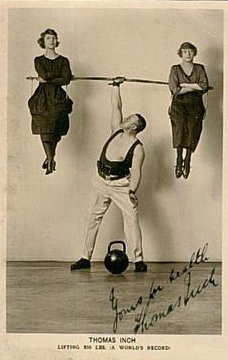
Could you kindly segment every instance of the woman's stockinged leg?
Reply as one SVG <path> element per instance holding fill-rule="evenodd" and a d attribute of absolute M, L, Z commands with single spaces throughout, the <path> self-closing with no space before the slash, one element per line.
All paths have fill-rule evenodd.
<path fill-rule="evenodd" d="M 186 155 L 184 160 L 183 173 L 184 178 L 187 179 L 189 175 L 190 171 L 190 166 L 192 151 L 190 148 L 187 148 L 186 151 Z"/>
<path fill-rule="evenodd" d="M 54 160 L 56 145 L 58 143 L 49 141 L 44 141 L 42 140 L 43 147 L 46 155 L 46 159 L 42 166 L 45 170 L 46 168 L 46 175 L 51 174 L 55 169 L 55 162 Z"/>
<path fill-rule="evenodd" d="M 192 150 L 189 148 L 186 149 L 186 153 L 185 160 L 187 160 L 189 163 L 191 159 Z"/>
<path fill-rule="evenodd" d="M 57 143 L 58 142 L 54 141 L 52 143 L 51 141 L 51 146 L 52 158 L 54 159 L 56 153 L 56 149 Z"/>
<path fill-rule="evenodd" d="M 183 149 L 180 145 L 177 149 L 177 163 L 182 163 L 183 159 Z"/>
<path fill-rule="evenodd" d="M 52 159 L 52 146 L 51 142 L 43 141 L 42 140 L 42 144 L 46 155 L 46 159 L 49 161 L 53 160 Z"/>
<path fill-rule="evenodd" d="M 177 178 L 180 178 L 182 176 L 183 170 L 183 148 L 179 146 L 178 148 L 177 146 L 177 155 L 176 164 L 175 173 Z"/>
<path fill-rule="evenodd" d="M 52 164 L 53 170 L 56 170 L 56 160 L 55 162 L 54 158 L 56 154 L 56 151 L 57 143 L 58 142 L 54 141 L 52 143 L 51 141 L 52 151 Z"/>

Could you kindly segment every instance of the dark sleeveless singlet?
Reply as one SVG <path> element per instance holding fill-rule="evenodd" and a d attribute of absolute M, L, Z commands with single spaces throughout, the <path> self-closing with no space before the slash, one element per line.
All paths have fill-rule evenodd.
<path fill-rule="evenodd" d="M 135 147 L 139 144 L 143 145 L 142 144 L 138 139 L 134 142 L 128 151 L 123 161 L 111 161 L 106 158 L 106 151 L 109 144 L 118 134 L 123 133 L 123 129 L 119 129 L 108 139 L 103 148 L 100 157 L 99 161 L 97 162 L 99 175 L 103 177 L 104 178 L 107 176 L 112 176 L 116 178 L 114 179 L 119 179 L 129 175 L 132 164 L 133 155 Z"/>

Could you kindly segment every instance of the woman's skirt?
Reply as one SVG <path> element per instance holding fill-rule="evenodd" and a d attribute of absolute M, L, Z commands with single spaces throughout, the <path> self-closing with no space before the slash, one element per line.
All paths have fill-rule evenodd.
<path fill-rule="evenodd" d="M 68 115 L 72 110 L 73 101 L 67 96 L 64 90 L 59 86 L 52 86 L 44 84 L 38 86 L 34 93 L 31 97 L 28 102 L 29 109 L 32 116 L 32 123 L 31 125 L 33 134 L 40 134 L 44 141 L 59 141 L 62 135 L 66 135 L 69 129 L 69 117 Z"/>

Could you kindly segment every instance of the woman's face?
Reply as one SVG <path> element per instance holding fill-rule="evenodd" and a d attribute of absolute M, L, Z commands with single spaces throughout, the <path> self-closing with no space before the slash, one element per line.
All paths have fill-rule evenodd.
<path fill-rule="evenodd" d="M 57 39 L 55 35 L 47 34 L 44 37 L 44 45 L 46 49 L 54 49 L 56 47 L 57 43 Z"/>
<path fill-rule="evenodd" d="M 182 57 L 183 61 L 190 62 L 192 62 L 194 58 L 195 54 L 193 50 L 189 48 L 190 49 L 184 49 L 180 50 L 182 51 Z"/>

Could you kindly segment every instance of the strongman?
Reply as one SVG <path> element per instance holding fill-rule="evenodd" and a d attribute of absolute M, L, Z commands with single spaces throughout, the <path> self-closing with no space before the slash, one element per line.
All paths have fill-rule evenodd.
<path fill-rule="evenodd" d="M 71 265 L 71 270 L 85 269 L 91 266 L 90 262 L 93 252 L 98 232 L 104 215 L 112 202 L 116 204 L 122 212 L 124 223 L 124 230 L 126 238 L 129 244 L 132 243 L 134 249 L 135 267 L 135 272 L 147 272 L 147 266 L 143 261 L 142 238 L 138 215 L 138 200 L 136 194 L 141 178 L 142 167 L 145 155 L 142 143 L 136 137 L 146 126 L 146 120 L 139 114 L 133 114 L 123 119 L 122 108 L 122 103 L 120 91 L 120 86 L 124 81 L 124 77 L 116 77 L 112 84 L 112 92 L 111 101 L 112 105 L 111 128 L 111 135 L 103 147 L 97 166 L 97 178 L 94 185 L 94 200 L 88 222 L 86 232 L 83 256 L 81 259 Z"/>

